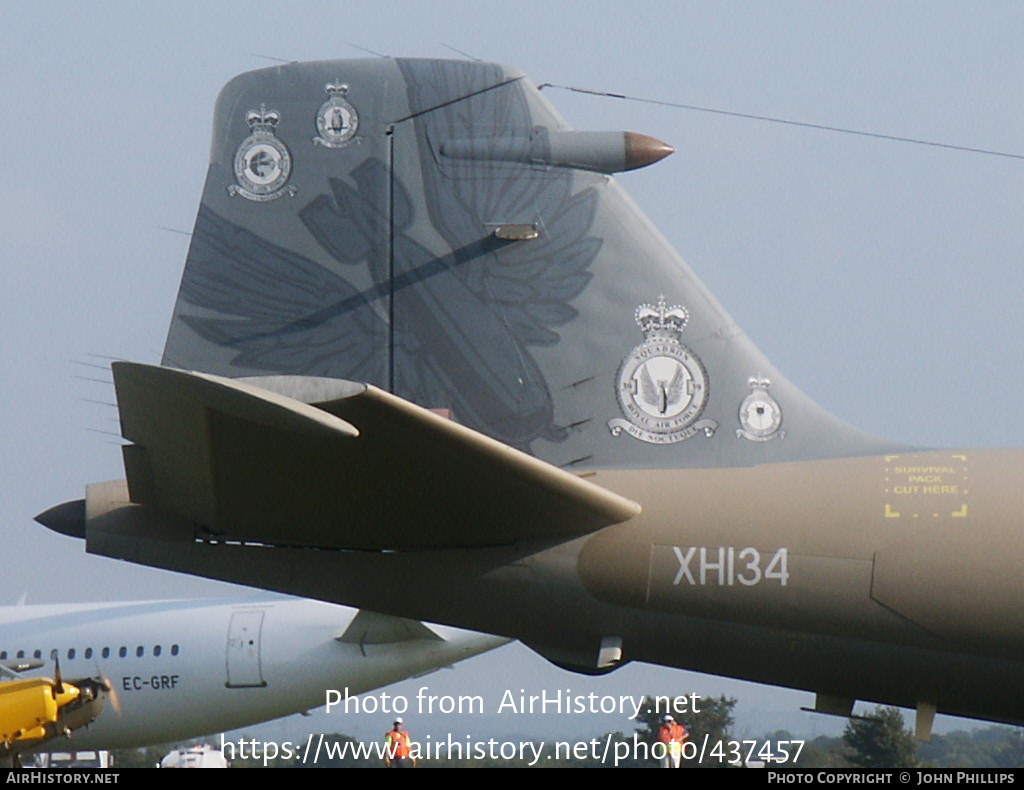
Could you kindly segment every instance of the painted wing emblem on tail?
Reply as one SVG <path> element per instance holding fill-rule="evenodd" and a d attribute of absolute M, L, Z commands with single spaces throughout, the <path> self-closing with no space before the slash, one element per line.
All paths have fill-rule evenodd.
<path fill-rule="evenodd" d="M 222 217 L 205 205 L 201 205 L 180 290 L 181 299 L 204 310 L 201 314 L 181 315 L 182 322 L 216 345 L 234 352 L 232 364 L 240 369 L 239 374 L 274 371 L 341 378 L 377 383 L 382 382 L 386 361 L 380 350 L 387 328 L 370 303 L 374 295 L 362 293 L 347 281 L 312 260 L 272 243 Z M 167 364 L 176 365 L 175 359 L 166 359 Z"/>
<path fill-rule="evenodd" d="M 675 374 L 665 390 L 665 402 L 663 406 L 663 413 L 667 412 L 670 406 L 674 406 L 680 402 L 686 393 L 686 386 L 687 378 L 684 367 L 679 363 L 675 369 Z"/>

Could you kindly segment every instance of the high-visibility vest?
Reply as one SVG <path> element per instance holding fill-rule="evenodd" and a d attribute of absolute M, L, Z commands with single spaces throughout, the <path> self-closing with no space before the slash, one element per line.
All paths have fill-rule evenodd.
<path fill-rule="evenodd" d="M 658 742 L 665 743 L 668 747 L 669 753 L 674 756 L 680 754 L 683 741 L 688 737 L 688 733 L 684 727 L 676 722 L 670 725 L 663 724 L 660 728 L 657 737 Z"/>
<path fill-rule="evenodd" d="M 389 757 L 393 759 L 410 757 L 410 743 L 409 734 L 404 731 L 392 730 L 387 733 L 385 737 L 385 742 L 388 752 Z"/>

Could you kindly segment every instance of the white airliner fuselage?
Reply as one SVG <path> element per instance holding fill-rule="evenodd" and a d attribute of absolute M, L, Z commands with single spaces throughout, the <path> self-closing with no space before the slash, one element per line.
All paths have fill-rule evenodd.
<path fill-rule="evenodd" d="M 58 656 L 64 678 L 106 676 L 120 701 L 121 715 L 108 708 L 92 726 L 71 733 L 70 748 L 115 748 L 173 741 L 254 724 L 324 705 L 326 689 L 347 689 L 354 695 L 442 667 L 506 643 L 505 639 L 447 627 L 420 624 L 315 601 L 282 598 L 277 600 L 223 601 L 166 601 L 0 607 L 0 661 L 39 657 L 47 666 L 30 674 L 52 674 L 54 653 Z"/>

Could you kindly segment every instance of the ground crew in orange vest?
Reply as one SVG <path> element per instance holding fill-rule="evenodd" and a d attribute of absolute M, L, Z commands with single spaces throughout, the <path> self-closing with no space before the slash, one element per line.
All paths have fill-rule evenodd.
<path fill-rule="evenodd" d="M 392 730 L 385 735 L 385 765 L 390 768 L 402 768 L 415 767 L 415 761 L 411 754 L 411 747 L 410 736 L 403 728 L 403 720 L 400 716 L 394 721 Z"/>
<path fill-rule="evenodd" d="M 671 715 L 665 714 L 657 735 L 657 742 L 664 744 L 666 751 L 660 762 L 662 768 L 679 768 L 683 744 L 689 735 L 685 727 L 675 722 Z"/>

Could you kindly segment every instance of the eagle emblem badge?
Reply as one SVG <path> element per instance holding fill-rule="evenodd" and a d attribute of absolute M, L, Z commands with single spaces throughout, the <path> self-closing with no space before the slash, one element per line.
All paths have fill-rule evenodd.
<path fill-rule="evenodd" d="M 246 120 L 252 132 L 238 147 L 234 160 L 234 172 L 237 182 L 227 188 L 230 195 L 239 195 L 255 202 L 266 202 L 285 195 L 294 195 L 298 191 L 295 186 L 285 186 L 291 174 L 291 155 L 282 141 L 275 136 L 274 131 L 280 120 L 279 112 L 267 110 L 264 104 L 259 111 L 252 110 L 247 113 Z"/>
<path fill-rule="evenodd" d="M 699 419 L 707 402 L 708 394 L 708 376 L 699 358 L 679 340 L 689 318 L 686 308 L 679 305 L 667 306 L 664 295 L 660 295 L 656 305 L 644 304 L 637 308 L 634 318 L 646 337 L 622 362 L 617 373 L 616 388 L 620 408 L 626 419 L 616 418 L 606 423 L 613 436 L 619 436 L 623 430 L 639 440 L 654 444 L 669 444 L 682 441 L 702 431 L 706 437 L 712 437 L 719 424 L 712 419 Z"/>

